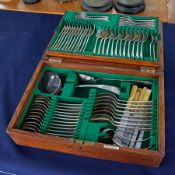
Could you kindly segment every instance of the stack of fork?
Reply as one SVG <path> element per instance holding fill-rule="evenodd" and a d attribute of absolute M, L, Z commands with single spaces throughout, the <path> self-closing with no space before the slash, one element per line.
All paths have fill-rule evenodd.
<path fill-rule="evenodd" d="M 77 21 L 65 21 L 65 23 L 61 31 L 58 35 L 56 39 L 52 44 L 50 48 L 50 50 L 56 51 L 67 52 L 75 52 L 82 53 L 85 51 L 89 41 L 90 37 L 94 34 L 95 30 L 95 25 L 87 21 L 83 22 Z"/>
<path fill-rule="evenodd" d="M 93 53 L 97 55 L 114 56 L 128 58 L 134 58 L 138 59 L 143 60 L 147 57 L 151 60 L 155 61 L 156 59 L 156 47 L 158 40 L 158 38 L 156 34 L 150 33 L 150 34 L 146 31 L 140 30 L 142 31 L 136 30 L 134 30 L 130 31 L 126 29 L 122 28 L 114 29 L 110 28 L 102 29 L 100 28 L 97 30 L 95 44 L 94 46 Z M 147 47 L 149 48 L 149 52 L 146 52 L 145 49 Z"/>
<path fill-rule="evenodd" d="M 47 126 L 46 133 L 52 135 L 71 138 L 73 137 L 79 120 L 81 114 L 82 108 L 82 103 L 78 103 L 62 102 L 58 102 L 57 106 L 56 107 L 52 118 L 48 124 Z"/>
<path fill-rule="evenodd" d="M 128 16 L 121 16 L 119 19 L 119 26 L 131 26 L 145 28 L 154 29 L 155 27 L 155 20 L 153 19 L 133 19 L 132 17 Z"/>
<path fill-rule="evenodd" d="M 124 146 L 136 148 L 141 148 L 142 143 L 147 141 L 148 142 L 150 138 L 151 137 L 143 138 L 145 133 L 150 133 L 150 131 L 154 129 L 153 115 L 153 111 L 152 113 L 154 107 L 152 101 L 150 101 L 151 91 L 151 90 L 146 87 L 142 88 L 137 87 L 139 86 L 133 85 L 131 91 L 128 101 L 122 100 L 121 100 L 116 96 L 110 93 L 99 94 L 96 99 L 96 100 L 93 113 L 91 120 L 96 122 L 100 121 L 107 122 L 114 126 L 116 129 L 114 132 L 113 142 L 120 146 Z"/>

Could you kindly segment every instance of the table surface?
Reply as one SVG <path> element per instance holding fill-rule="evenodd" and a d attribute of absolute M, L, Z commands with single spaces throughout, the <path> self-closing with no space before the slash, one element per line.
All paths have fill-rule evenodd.
<path fill-rule="evenodd" d="M 58 14 L 62 14 L 66 11 L 69 10 L 78 11 L 82 11 L 81 6 L 81 1 L 83 0 L 79 0 L 72 2 L 68 2 L 63 4 L 59 4 L 56 0 L 42 0 L 38 3 L 30 5 L 27 5 L 23 3 L 23 0 L 10 0 L 12 1 L 1 3 L 0 4 L 0 9 L 3 10 L 3 9 L 6 10 L 25 11 L 36 12 L 43 13 Z M 175 22 L 175 14 L 173 8 L 174 5 L 175 7 L 175 1 L 173 0 L 145 0 L 146 5 L 146 9 L 142 12 L 137 15 L 148 16 L 158 16 L 162 22 Z M 113 9 L 108 12 L 110 13 L 115 13 L 113 14 L 119 13 L 113 7 Z"/>
<path fill-rule="evenodd" d="M 54 31 L 60 20 L 60 16 L 56 15 L 49 15 L 33 13 L 12 12 L 6 11 L 0 11 L 0 83 L 0 140 L 0 174 L 27 175 L 97 175 L 133 175 L 175 175 L 175 151 L 174 147 L 175 143 L 174 134 L 175 113 L 174 106 L 175 92 L 174 94 L 175 84 L 175 72 L 174 70 L 175 60 L 172 55 L 175 55 L 175 25 L 169 24 L 164 24 L 164 49 L 165 71 L 165 84 L 166 134 L 166 152 L 165 157 L 159 168 L 153 168 L 108 161 L 77 156 L 56 152 L 37 149 L 16 145 L 6 133 L 6 128 L 25 89 L 37 65 L 40 60 L 45 49 L 54 32 Z"/>

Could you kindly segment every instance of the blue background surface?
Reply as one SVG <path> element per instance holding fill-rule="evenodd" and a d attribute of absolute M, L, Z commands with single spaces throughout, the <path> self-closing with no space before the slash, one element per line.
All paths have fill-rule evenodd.
<path fill-rule="evenodd" d="M 76 156 L 55 152 L 42 150 L 26 147 L 16 145 L 6 133 L 6 128 L 32 75 L 35 70 L 38 63 L 41 58 L 44 51 L 61 17 L 54 15 L 37 14 L 17 12 L 0 11 L 0 175 L 2 171 L 9 172 L 20 175 L 71 175 L 87 175 L 85 174 L 92 175 L 132 175 L 174 175 L 175 173 L 175 91 L 175 65 L 175 25 L 164 24 L 165 74 L 165 84 L 166 106 L 166 155 L 160 167 L 158 168 L 151 168 L 108 161 L 94 159 Z"/>

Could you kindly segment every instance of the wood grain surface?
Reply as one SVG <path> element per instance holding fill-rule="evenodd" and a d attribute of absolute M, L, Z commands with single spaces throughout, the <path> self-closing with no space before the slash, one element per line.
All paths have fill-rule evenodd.
<path fill-rule="evenodd" d="M 23 3 L 23 0 L 10 0 L 12 1 L 1 3 L 0 4 L 0 9 L 3 10 L 25 11 L 26 11 L 42 13 L 59 14 L 63 14 L 65 11 L 69 10 L 78 11 L 82 11 L 81 6 L 81 0 L 78 0 L 74 2 L 70 2 L 62 4 L 60 4 L 55 0 L 42 0 L 38 3 L 37 4 L 27 5 Z M 175 14 L 173 10 L 173 8 L 175 4 L 174 0 L 158 0 L 160 1 L 154 0 L 145 0 L 146 7 L 144 11 L 138 14 L 138 15 L 145 16 L 158 16 L 162 22 L 175 22 Z M 114 8 L 107 13 L 115 13 L 113 14 L 119 13 Z"/>
<path fill-rule="evenodd" d="M 136 70 L 126 69 L 125 70 L 113 67 L 101 66 L 97 67 L 96 65 L 82 64 L 66 63 L 50 63 L 42 60 L 38 66 L 16 110 L 7 128 L 7 132 L 10 136 L 17 144 L 27 146 L 33 147 L 41 149 L 51 150 L 61 152 L 83 156 L 102 159 L 122 162 L 156 167 L 159 166 L 165 154 L 165 132 L 164 93 L 164 76 L 162 71 L 157 74 L 147 74 Z M 158 147 L 158 151 L 155 151 L 143 149 L 134 149 L 125 147 L 115 148 L 105 148 L 105 144 L 99 143 L 95 143 L 83 142 L 71 139 L 58 137 L 49 135 L 29 132 L 16 129 L 21 116 L 35 86 L 37 81 L 38 81 L 39 75 L 42 70 L 44 66 L 47 66 L 59 68 L 68 68 L 72 69 L 93 71 L 110 73 L 117 74 L 133 75 L 149 77 L 155 77 L 159 78 L 159 120 L 158 118 L 159 126 L 158 132 L 159 136 L 158 140 L 159 142 Z"/>

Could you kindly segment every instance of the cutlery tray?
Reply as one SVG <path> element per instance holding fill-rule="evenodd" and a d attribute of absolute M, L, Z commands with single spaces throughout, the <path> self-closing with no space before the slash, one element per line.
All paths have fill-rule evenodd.
<path fill-rule="evenodd" d="M 149 28 L 145 26 L 128 26 L 124 24 L 120 24 L 120 19 L 128 17 L 125 15 L 119 15 L 103 14 L 103 16 L 106 16 L 108 20 L 107 21 L 97 20 L 88 19 L 88 20 L 76 18 L 77 12 L 66 12 L 62 20 L 57 28 L 53 37 L 48 47 L 47 51 L 47 55 L 54 56 L 61 55 L 59 53 L 68 55 L 70 54 L 77 58 L 86 59 L 94 59 L 103 61 L 107 61 L 115 63 L 121 63 L 125 63 L 132 64 L 137 62 L 140 65 L 150 65 L 154 67 L 158 67 L 161 63 L 159 53 L 160 41 L 159 21 L 157 17 L 143 17 L 133 16 L 129 18 L 136 20 L 153 20 L 153 27 Z M 87 15 L 92 16 L 99 16 L 99 14 L 97 13 L 88 12 Z"/>
<path fill-rule="evenodd" d="M 53 116 L 55 115 L 55 111 L 57 111 L 56 106 L 60 107 L 59 106 L 59 102 L 67 102 L 75 104 L 76 103 L 82 103 L 82 108 L 80 113 L 78 116 L 78 120 L 76 124 L 75 130 L 72 134 L 72 138 L 85 141 L 91 141 L 98 142 L 98 139 L 103 136 L 106 136 L 106 133 L 100 132 L 102 129 L 111 128 L 109 127 L 115 128 L 114 126 L 110 126 L 110 122 L 96 122 L 90 121 L 92 114 L 96 97 L 97 94 L 104 90 L 90 88 L 86 89 L 76 89 L 76 85 L 78 84 L 78 79 L 76 74 L 78 71 L 75 71 L 63 69 L 63 70 L 46 67 L 40 77 L 43 77 L 44 72 L 48 71 L 48 70 L 56 72 L 60 75 L 64 74 L 63 77 L 67 77 L 60 95 L 54 95 L 42 93 L 39 88 L 41 78 L 37 83 L 26 107 L 18 125 L 19 130 L 20 129 L 29 108 L 30 108 L 32 100 L 37 96 L 45 96 L 50 97 L 51 101 L 43 120 L 40 125 L 38 132 L 45 134 L 47 130 L 49 124 L 52 120 Z M 153 83 L 150 88 L 154 92 L 152 93 L 153 109 L 153 124 L 154 130 L 150 131 L 149 135 L 155 135 L 150 139 L 146 141 L 152 146 L 148 146 L 153 150 L 157 150 L 158 136 L 157 130 L 158 118 L 157 120 L 158 114 L 157 110 L 158 106 L 158 80 L 153 78 L 133 77 L 120 75 L 106 74 L 91 72 L 91 76 L 94 76 L 100 78 L 105 77 L 111 79 L 111 78 L 115 79 L 116 77 L 116 82 L 111 82 L 107 80 L 102 83 L 107 85 L 111 84 L 116 85 L 122 89 L 119 98 L 121 100 L 128 100 L 131 89 L 131 83 L 137 84 L 137 80 L 145 80 L 149 81 Z M 127 79 L 132 80 L 136 82 L 127 82 Z M 79 71 L 81 73 L 87 74 L 88 72 Z M 66 120 L 60 123 L 65 125 Z M 60 136 L 59 132 L 54 134 Z M 67 117 L 71 118 L 71 114 Z M 59 126 L 55 126 L 58 127 L 55 130 L 59 129 Z M 73 122 L 70 126 L 75 124 Z M 119 79 L 122 79 L 121 83 Z M 140 85 L 144 87 L 144 84 Z M 59 120 L 59 118 L 53 121 Z M 123 80 L 126 79 L 126 81 Z"/>
<path fill-rule="evenodd" d="M 134 16 L 128 17 L 136 20 L 153 20 L 154 26 L 152 28 L 132 26 L 123 26 L 120 21 L 122 17 L 126 18 L 126 15 L 117 15 L 94 13 L 85 13 L 86 15 L 98 17 L 107 16 L 107 21 L 84 19 L 75 19 L 78 12 L 66 12 L 58 27 L 33 75 L 6 131 L 17 144 L 27 146 L 84 156 L 108 160 L 158 167 L 163 158 L 165 150 L 165 141 L 164 100 L 164 84 L 163 61 L 162 33 L 158 18 L 154 17 L 140 17 Z M 120 36 L 125 35 L 125 40 L 96 39 L 97 33 L 100 29 L 107 31 L 117 31 Z M 143 43 L 128 40 L 136 33 L 135 37 L 145 37 L 145 32 L 148 39 Z M 77 35 L 85 28 L 88 28 L 83 37 Z M 77 50 L 68 50 L 76 47 L 82 48 L 81 52 Z M 70 29 L 66 25 L 72 25 L 72 36 Z M 155 53 L 150 52 L 150 47 L 152 51 L 154 46 Z M 156 42 L 152 41 L 152 37 L 156 38 Z M 70 32 L 64 36 L 64 31 Z M 63 43 L 64 46 L 55 47 Z M 94 47 L 96 47 L 97 52 L 94 52 Z M 109 54 L 103 54 L 103 50 Z M 53 91 L 55 87 L 58 91 Z M 75 32 L 77 28 L 79 32 Z M 116 49 L 118 50 L 115 56 Z"/>

